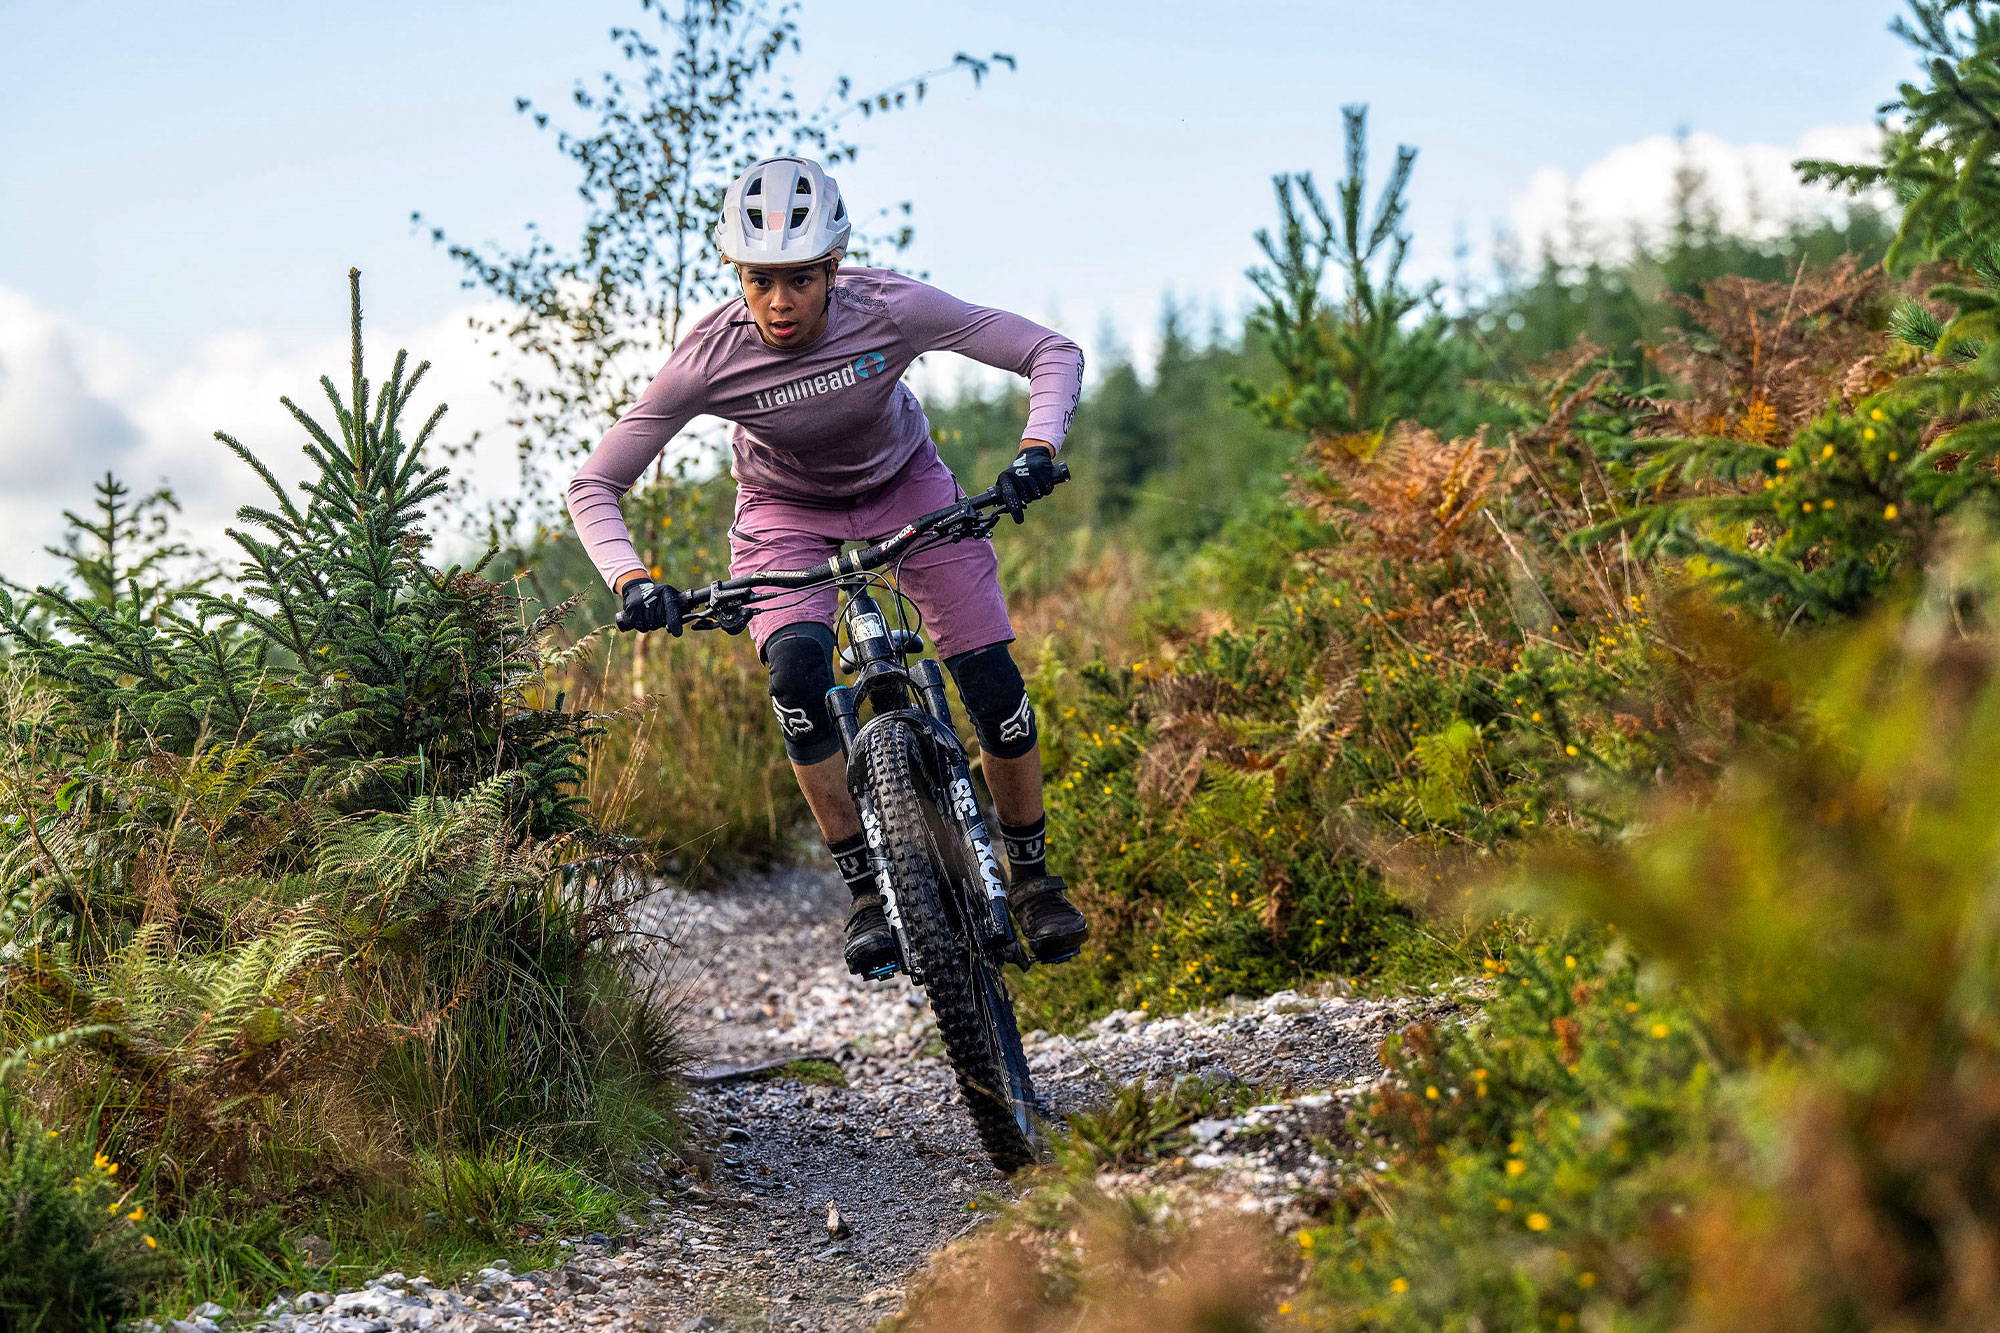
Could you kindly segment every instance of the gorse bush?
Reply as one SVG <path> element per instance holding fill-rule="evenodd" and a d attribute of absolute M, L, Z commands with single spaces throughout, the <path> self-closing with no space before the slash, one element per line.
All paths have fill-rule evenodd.
<path fill-rule="evenodd" d="M 0 1077 L 0 1327 L 27 1333 L 109 1333 L 135 1310 L 134 1295 L 168 1271 L 141 1188 L 119 1178 L 120 1164 L 77 1145 L 75 1137 L 45 1126 L 25 1114 Z"/>
<path fill-rule="evenodd" d="M 1388 1079 L 1351 1124 L 1362 1140 L 1353 1157 L 1354 1184 L 1321 1225 L 1297 1237 L 1308 1268 L 1310 1322 L 1342 1327 L 1427 1329 L 1450 1326 L 1573 1327 L 1585 1312 L 1637 1307 L 1659 1316 L 1675 1308 L 1688 1265 L 1658 1234 L 1681 1207 L 1685 1182 L 1667 1167 L 1679 1154 L 1699 1150 L 1715 1133 L 1716 1072 L 1686 1014 L 1655 987 L 1643 987 L 1629 954 L 1581 939 L 1484 960 L 1489 996 L 1471 1025 L 1426 1023 L 1391 1038 L 1383 1053 Z"/>
<path fill-rule="evenodd" d="M 601 1215 L 634 1159 L 671 1145 L 675 1038 L 617 952 L 629 898 L 620 843 L 593 830 L 578 787 L 597 718 L 563 706 L 548 640 L 565 607 L 540 613 L 474 568 L 430 566 L 420 512 L 443 479 L 423 458 L 438 412 L 413 434 L 401 422 L 421 373 L 399 355 L 387 383 L 374 386 L 362 368 L 358 282 L 352 279 L 353 366 L 344 395 L 324 380 L 337 431 L 300 412 L 310 476 L 296 501 L 247 446 L 227 442 L 271 486 L 271 504 L 242 510 L 242 568 L 229 592 L 144 581 L 160 553 L 112 519 L 77 530 L 78 584 L 0 600 L 0 626 L 17 648 L 0 683 L 1 891 L 13 905 L 0 964 L 0 1051 L 74 1032 L 18 1079 L 17 1096 L 36 1116 L 121 1162 L 158 1208 L 158 1243 L 182 1263 L 181 1289 L 196 1298 L 327 1276 L 290 1238 L 312 1232 L 335 1241 L 337 1265 L 400 1246 L 435 1251 L 489 1241 L 502 1227 L 493 1207 L 455 1209 L 443 1230 L 421 1224 L 432 1196 L 480 1176 L 472 1163 L 560 1160 L 605 1180 L 605 1190 L 527 1188 L 550 1227 Z"/>

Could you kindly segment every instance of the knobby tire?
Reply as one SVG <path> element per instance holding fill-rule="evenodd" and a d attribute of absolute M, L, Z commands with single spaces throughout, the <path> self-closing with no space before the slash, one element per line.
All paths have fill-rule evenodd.
<path fill-rule="evenodd" d="M 1039 1149 L 1026 1066 L 1011 1003 L 1001 974 L 956 924 L 946 905 L 953 867 L 960 859 L 946 845 L 948 824 L 924 772 L 917 739 L 907 726 L 875 727 L 862 742 L 870 799 L 881 826 L 883 858 L 908 944 L 912 950 L 961 1093 L 988 1156 L 1001 1171 L 1011 1172 L 1038 1161 Z"/>

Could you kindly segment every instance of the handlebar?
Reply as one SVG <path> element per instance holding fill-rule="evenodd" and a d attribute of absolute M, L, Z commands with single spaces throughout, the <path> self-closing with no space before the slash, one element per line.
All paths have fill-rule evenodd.
<path fill-rule="evenodd" d="M 949 542 L 989 533 L 1004 506 L 993 487 L 918 518 L 884 540 L 850 552 L 836 554 L 823 563 L 799 570 L 766 570 L 675 592 L 683 616 L 706 610 L 739 611 L 748 594 L 762 589 L 800 590 L 845 576 L 879 569 L 896 559 L 921 537 L 943 532 Z M 1067 462 L 1056 461 L 1055 484 L 1069 481 L 1070 472 Z M 623 609 L 615 616 L 618 630 L 631 630 Z"/>

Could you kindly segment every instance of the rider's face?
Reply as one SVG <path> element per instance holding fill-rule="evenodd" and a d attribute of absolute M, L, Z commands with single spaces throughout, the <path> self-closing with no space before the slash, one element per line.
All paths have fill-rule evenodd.
<path fill-rule="evenodd" d="M 745 299 L 762 336 L 770 345 L 783 348 L 801 348 L 818 339 L 826 324 L 828 287 L 836 264 L 832 262 L 818 262 L 807 265 L 780 267 L 745 266 L 739 270 Z"/>

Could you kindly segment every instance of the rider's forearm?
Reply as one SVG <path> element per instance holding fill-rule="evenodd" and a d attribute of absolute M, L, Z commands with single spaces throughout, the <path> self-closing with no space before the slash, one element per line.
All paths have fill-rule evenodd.
<path fill-rule="evenodd" d="M 1024 430 L 1023 446 L 1044 443 L 1054 455 L 1066 434 L 1080 398 L 1083 366 L 1082 351 L 1073 342 L 1057 334 L 1037 345 L 1031 356 L 1027 372 L 1030 383 L 1028 418 Z"/>
<path fill-rule="evenodd" d="M 634 581 L 651 577 L 650 571 L 642 568 L 635 568 L 617 576 L 612 585 L 615 592 L 622 594 L 628 585 Z"/>

